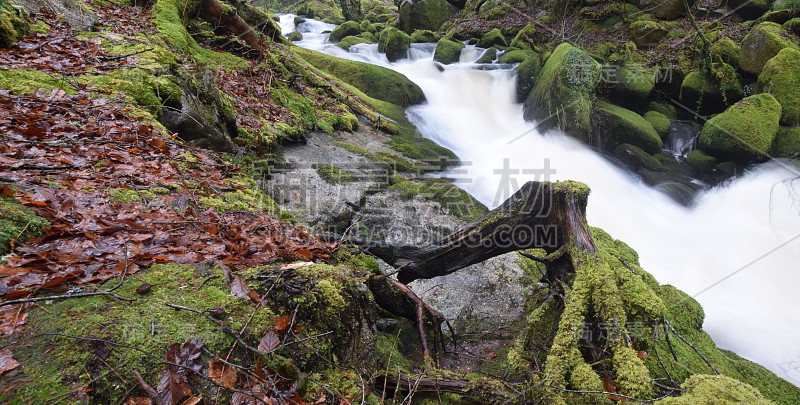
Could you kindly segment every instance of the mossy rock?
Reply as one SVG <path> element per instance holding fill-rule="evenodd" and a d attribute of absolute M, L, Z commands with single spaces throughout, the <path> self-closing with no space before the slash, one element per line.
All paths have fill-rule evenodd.
<path fill-rule="evenodd" d="M 540 44 L 544 42 L 541 37 L 541 34 L 537 34 L 537 29 L 535 23 L 529 23 L 524 28 L 519 31 L 513 39 L 510 44 L 511 47 L 515 47 L 521 49 L 534 50 Z"/>
<path fill-rule="evenodd" d="M 303 40 L 303 36 L 301 32 L 297 31 L 292 31 L 287 37 L 288 40 L 294 42 L 302 41 Z"/>
<path fill-rule="evenodd" d="M 739 45 L 729 37 L 723 37 L 713 43 L 710 49 L 713 56 L 735 68 L 739 66 L 739 62 L 741 51 L 741 46 Z"/>
<path fill-rule="evenodd" d="M 389 188 L 389 190 L 398 191 L 401 199 L 407 200 L 418 196 L 422 196 L 432 201 L 437 202 L 451 214 L 469 222 L 474 221 L 480 218 L 488 212 L 488 208 L 469 194 L 453 184 L 443 179 L 430 179 L 419 182 L 409 181 L 396 176 L 394 183 Z"/>
<path fill-rule="evenodd" d="M 512 64 L 521 63 L 528 59 L 532 55 L 531 51 L 523 50 L 510 50 L 501 55 L 497 62 L 498 63 Z"/>
<path fill-rule="evenodd" d="M 655 86 L 656 75 L 652 68 L 643 65 L 634 64 L 618 66 L 616 70 L 617 75 L 616 81 L 613 85 L 611 94 L 614 99 L 627 106 L 638 109 L 646 103 L 650 96 Z M 613 71 L 613 67 L 609 67 L 611 71 Z"/>
<path fill-rule="evenodd" d="M 682 83 L 679 98 L 682 104 L 688 108 L 698 111 L 702 114 L 718 113 L 722 111 L 728 106 L 742 98 L 743 90 L 739 78 L 735 71 L 730 65 L 723 63 L 715 63 L 710 74 L 699 71 L 690 72 L 684 79 Z"/>
<path fill-rule="evenodd" d="M 333 29 L 329 35 L 329 42 L 334 43 L 341 41 L 344 38 L 348 36 L 357 36 L 362 32 L 359 23 L 355 21 L 347 21 Z"/>
<path fill-rule="evenodd" d="M 781 9 L 768 12 L 762 16 L 756 21 L 760 22 L 767 21 L 774 22 L 779 24 L 783 24 L 793 17 L 794 17 L 796 13 L 789 9 Z"/>
<path fill-rule="evenodd" d="M 765 398 L 759 390 L 750 385 L 723 375 L 713 375 L 697 374 L 686 380 L 680 387 L 685 391 L 680 397 L 669 397 L 657 402 L 661 404 L 666 405 L 731 405 L 736 404 L 769 405 L 774 403 Z"/>
<path fill-rule="evenodd" d="M 658 134 L 650 123 L 637 113 L 605 102 L 597 102 L 593 114 L 593 119 L 596 123 L 599 139 L 604 143 L 603 148 L 612 151 L 618 146 L 627 143 L 638 147 L 648 154 L 655 154 L 660 151 L 662 142 Z"/>
<path fill-rule="evenodd" d="M 800 17 L 796 17 L 789 20 L 783 24 L 783 27 L 792 32 L 796 35 L 800 35 Z"/>
<path fill-rule="evenodd" d="M 397 28 L 393 27 L 388 27 L 380 33 L 378 43 L 378 51 L 386 54 L 387 58 L 390 62 L 393 62 L 406 57 L 408 49 L 409 49 L 411 40 L 409 35 Z"/>
<path fill-rule="evenodd" d="M 399 27 L 407 33 L 411 33 L 415 30 L 420 29 L 437 31 L 448 17 L 458 12 L 457 8 L 445 0 L 418 0 L 416 1 L 406 0 L 399 4 Z"/>
<path fill-rule="evenodd" d="M 19 39 L 29 34 L 32 24 L 27 12 L 23 7 L 17 6 L 9 1 L 0 3 L 0 48 L 6 48 L 10 47 Z"/>
<path fill-rule="evenodd" d="M 780 127 L 771 147 L 771 156 L 777 158 L 781 157 L 788 158 L 792 158 L 797 157 L 800 152 L 800 127 L 795 127 L 791 128 L 785 127 Z"/>
<path fill-rule="evenodd" d="M 781 112 L 781 107 L 779 103 L 772 95 L 764 93 L 748 97 L 733 105 L 724 112 L 709 119 L 702 128 L 698 143 L 700 149 L 718 158 L 744 163 L 751 161 L 760 161 L 765 160 L 778 131 Z"/>
<path fill-rule="evenodd" d="M 497 57 L 497 48 L 493 47 L 491 47 L 486 50 L 476 62 L 477 63 L 485 64 L 492 63 Z"/>
<path fill-rule="evenodd" d="M 694 150 L 687 155 L 686 159 L 686 163 L 694 170 L 700 173 L 710 173 L 716 168 L 717 164 L 717 159 L 713 157 L 708 155 L 704 152 L 700 150 Z"/>
<path fill-rule="evenodd" d="M 292 50 L 313 66 L 354 86 L 370 96 L 396 105 L 405 107 L 424 102 L 425 98 L 420 88 L 403 75 L 389 69 L 367 63 L 342 59 L 311 50 L 295 48 Z"/>
<path fill-rule="evenodd" d="M 34 237 L 41 236 L 46 228 L 50 227 L 50 223 L 37 215 L 33 210 L 20 204 L 17 200 L 11 197 L 0 195 L 0 257 L 10 253 L 10 243 L 13 239 L 17 247 L 29 238 Z"/>
<path fill-rule="evenodd" d="M 669 20 L 677 18 L 683 14 L 685 10 L 685 5 L 683 0 L 661 0 L 657 1 L 649 0 L 635 0 L 631 3 L 636 6 L 644 12 L 649 13 L 658 18 L 658 19 Z"/>
<path fill-rule="evenodd" d="M 644 48 L 656 46 L 663 37 L 667 34 L 668 30 L 663 26 L 657 22 L 651 21 L 635 21 L 628 27 L 627 34 L 630 39 L 640 48 Z"/>
<path fill-rule="evenodd" d="M 359 27 L 361 32 L 364 33 L 369 33 L 376 34 L 378 31 L 376 25 L 367 20 L 363 20 L 360 24 Z"/>
<path fill-rule="evenodd" d="M 411 35 L 411 43 L 430 43 L 437 42 L 439 36 L 435 32 L 428 30 L 415 30 Z"/>
<path fill-rule="evenodd" d="M 634 170 L 643 169 L 653 171 L 661 171 L 663 167 L 660 161 L 640 148 L 636 146 L 628 144 L 623 144 L 616 147 L 613 152 L 614 156 Z"/>
<path fill-rule="evenodd" d="M 653 111 L 659 112 L 668 118 L 673 120 L 677 118 L 677 109 L 674 105 L 665 103 L 660 103 L 656 101 L 652 101 L 648 103 L 647 109 Z"/>
<path fill-rule="evenodd" d="M 670 131 L 671 123 L 669 118 L 665 115 L 660 112 L 656 111 L 649 111 L 644 114 L 643 118 L 649 122 L 653 127 L 656 131 L 661 139 L 664 140 L 666 139 Z"/>
<path fill-rule="evenodd" d="M 742 17 L 748 20 L 753 20 L 758 18 L 771 9 L 774 0 L 729 0 L 727 3 L 729 7 Z"/>
<path fill-rule="evenodd" d="M 774 57 L 766 63 L 758 79 L 758 87 L 760 91 L 767 92 L 774 96 L 782 106 L 781 124 L 789 126 L 800 125 L 800 51 L 792 48 L 784 48 Z"/>
<path fill-rule="evenodd" d="M 465 47 L 465 46 L 462 42 L 456 41 L 448 37 L 444 37 L 438 41 L 434 52 L 433 59 L 438 62 L 445 64 L 451 64 L 459 61 L 461 52 Z"/>
<path fill-rule="evenodd" d="M 506 39 L 498 28 L 494 28 L 483 36 L 480 39 L 476 44 L 477 47 L 484 48 L 488 48 L 498 46 L 508 46 L 508 43 Z"/>
<path fill-rule="evenodd" d="M 754 27 L 743 40 L 739 62 L 742 69 L 756 75 L 760 74 L 767 61 L 775 56 L 783 49 L 788 47 L 796 50 L 800 50 L 800 46 L 781 25 L 771 22 L 762 22 Z"/>
<path fill-rule="evenodd" d="M 543 128 L 558 127 L 570 135 L 585 142 L 589 140 L 590 117 L 596 97 L 595 89 L 600 79 L 600 64 L 582 50 L 568 43 L 562 43 L 553 52 L 544 65 L 534 86 L 524 104 L 524 118 L 528 120 L 540 120 L 539 125 Z"/>
<path fill-rule="evenodd" d="M 359 36 L 347 36 L 340 41 L 335 43 L 335 47 L 336 46 L 342 49 L 347 50 L 352 46 L 356 44 L 367 43 L 371 42 L 366 39 Z"/>
<path fill-rule="evenodd" d="M 306 21 L 307 20 L 303 17 L 299 16 L 295 16 L 293 20 L 294 25 L 296 26 Z"/>
<path fill-rule="evenodd" d="M 517 102 L 523 102 L 528 96 L 534 86 L 542 68 L 541 60 L 538 54 L 532 54 L 524 61 L 514 68 L 517 75 L 516 88 L 516 92 Z"/>

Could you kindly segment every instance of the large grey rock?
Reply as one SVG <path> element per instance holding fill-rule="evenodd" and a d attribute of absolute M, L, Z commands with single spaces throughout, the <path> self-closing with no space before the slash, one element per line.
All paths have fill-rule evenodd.
<path fill-rule="evenodd" d="M 82 2 L 78 0 L 62 0 L 58 1 L 40 0 L 14 0 L 13 3 L 24 7 L 28 10 L 38 10 L 42 8 L 53 11 L 58 16 L 67 21 L 72 28 L 79 31 L 86 30 L 98 21 L 98 17 L 87 7 L 82 7 Z"/>

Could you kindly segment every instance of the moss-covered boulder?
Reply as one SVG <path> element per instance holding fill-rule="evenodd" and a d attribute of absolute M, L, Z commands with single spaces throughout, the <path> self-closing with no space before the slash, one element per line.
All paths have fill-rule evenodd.
<path fill-rule="evenodd" d="M 667 34 L 668 30 L 656 21 L 643 21 L 635 21 L 628 27 L 627 34 L 630 39 L 640 48 L 645 48 L 658 45 L 659 41 Z"/>
<path fill-rule="evenodd" d="M 774 403 L 765 398 L 759 390 L 750 385 L 724 375 L 714 375 L 698 374 L 689 378 L 681 385 L 681 389 L 685 391 L 680 397 L 670 397 L 657 402 L 660 404 L 667 405 L 719 405 L 736 404 L 769 405 Z"/>
<path fill-rule="evenodd" d="M 411 43 L 430 43 L 435 42 L 439 39 L 435 32 L 428 30 L 415 30 L 411 35 Z"/>
<path fill-rule="evenodd" d="M 758 161 L 765 160 L 778 131 L 781 112 L 781 107 L 779 103 L 772 95 L 764 93 L 748 97 L 735 104 L 722 113 L 708 120 L 702 128 L 698 143 L 700 149 L 717 158 L 745 163 L 751 161 Z"/>
<path fill-rule="evenodd" d="M 642 10 L 660 19 L 674 19 L 680 16 L 685 10 L 684 0 L 633 0 L 631 4 Z"/>
<path fill-rule="evenodd" d="M 739 66 L 739 60 L 741 52 L 741 46 L 739 45 L 729 37 L 722 37 L 713 43 L 710 49 L 712 56 L 730 65 L 735 68 Z"/>
<path fill-rule="evenodd" d="M 334 45 L 342 49 L 347 50 L 352 46 L 356 44 L 367 43 L 371 42 L 360 36 L 348 36 L 337 42 Z"/>
<path fill-rule="evenodd" d="M 521 49 L 535 50 L 536 46 L 544 42 L 540 34 L 537 33 L 537 26 L 533 23 L 529 23 L 518 32 L 511 42 L 509 46 Z"/>
<path fill-rule="evenodd" d="M 402 74 L 389 69 L 367 63 L 342 59 L 311 50 L 299 48 L 293 48 L 294 52 L 316 68 L 356 87 L 371 97 L 404 107 L 424 102 L 425 98 L 421 89 Z"/>
<path fill-rule="evenodd" d="M 767 92 L 773 95 L 782 106 L 781 124 L 789 126 L 800 125 L 800 51 L 792 48 L 785 48 L 766 63 L 758 79 L 758 87 L 760 91 Z"/>
<path fill-rule="evenodd" d="M 596 97 L 595 89 L 600 79 L 600 64 L 582 50 L 568 43 L 562 43 L 553 52 L 544 65 L 534 86 L 524 104 L 524 118 L 528 120 L 540 120 L 539 127 L 546 128 L 558 127 L 572 136 L 585 142 L 589 141 L 590 117 Z"/>
<path fill-rule="evenodd" d="M 789 20 L 783 24 L 783 27 L 792 32 L 796 35 L 800 35 L 800 17 L 796 17 Z"/>
<path fill-rule="evenodd" d="M 649 154 L 656 154 L 661 150 L 662 141 L 658 134 L 650 123 L 637 113 L 605 102 L 597 102 L 593 114 L 594 127 L 597 131 L 592 138 L 599 139 L 605 149 L 612 151 L 618 146 L 624 144 L 630 144 L 638 147 Z"/>
<path fill-rule="evenodd" d="M 752 20 L 757 18 L 769 11 L 772 6 L 774 0 L 728 0 L 727 5 L 738 14 L 746 19 Z"/>
<path fill-rule="evenodd" d="M 24 8 L 15 5 L 9 1 L 0 2 L 0 48 L 5 48 L 9 47 L 20 38 L 24 37 L 30 32 L 31 22 L 27 12 Z"/>
<path fill-rule="evenodd" d="M 771 147 L 771 157 L 777 157 L 794 158 L 800 155 L 800 127 L 794 127 L 790 128 L 786 127 L 780 127 Z"/>
<path fill-rule="evenodd" d="M 531 51 L 523 50 L 510 50 L 501 55 L 497 62 L 502 63 L 510 64 L 521 63 L 528 59 L 532 55 Z"/>
<path fill-rule="evenodd" d="M 657 159 L 640 148 L 636 146 L 628 144 L 622 144 L 613 149 L 613 154 L 622 162 L 632 169 L 637 171 L 643 169 L 653 171 L 660 171 L 662 168 L 662 164 Z"/>
<path fill-rule="evenodd" d="M 486 50 L 476 61 L 476 63 L 483 63 L 481 64 L 492 63 L 497 57 L 497 48 L 493 47 L 491 47 Z"/>
<path fill-rule="evenodd" d="M 656 131 L 661 139 L 664 140 L 666 139 L 669 133 L 671 125 L 669 118 L 665 115 L 657 111 L 649 111 L 644 114 L 643 118 L 649 122 L 653 127 Z"/>
<path fill-rule="evenodd" d="M 740 58 L 739 62 L 742 69 L 757 75 L 760 74 L 767 61 L 775 56 L 783 49 L 789 47 L 800 51 L 800 46 L 791 38 L 789 33 L 781 25 L 771 22 L 762 22 L 753 28 L 744 39 L 742 43 Z"/>
<path fill-rule="evenodd" d="M 451 64 L 459 61 L 461 50 L 465 48 L 465 45 L 461 42 L 452 39 L 448 37 L 444 37 L 438 41 L 434 52 L 433 59 L 438 62 L 445 64 Z"/>
<path fill-rule="evenodd" d="M 369 33 L 375 34 L 379 31 L 376 25 L 365 19 L 360 23 L 359 27 L 362 33 L 368 32 Z"/>
<path fill-rule="evenodd" d="M 437 31 L 448 17 L 458 12 L 457 8 L 445 0 L 404 0 L 399 7 L 399 27 L 407 33 L 411 33 L 415 30 L 421 29 L 426 30 Z"/>
<path fill-rule="evenodd" d="M 388 27 L 381 32 L 378 41 L 378 51 L 386 53 L 387 59 L 391 62 L 393 62 L 406 57 L 411 41 L 410 36 L 401 30 L 394 27 Z"/>
<path fill-rule="evenodd" d="M 717 159 L 711 156 L 700 150 L 694 150 L 687 155 L 686 159 L 686 163 L 694 170 L 701 173 L 708 173 L 713 171 L 717 165 Z"/>
<path fill-rule="evenodd" d="M 655 86 L 656 75 L 652 67 L 645 66 L 640 64 L 631 64 L 616 67 L 616 76 L 613 80 L 609 80 L 611 98 L 619 104 L 627 106 L 638 110 L 646 104 Z M 604 70 L 608 72 L 614 72 L 614 66 L 605 66 Z"/>
<path fill-rule="evenodd" d="M 515 73 L 517 74 L 516 91 L 517 102 L 523 102 L 528 96 L 535 84 L 542 67 L 541 59 L 538 54 L 532 54 L 524 61 L 514 68 Z"/>
<path fill-rule="evenodd" d="M 496 46 L 509 46 L 506 39 L 498 28 L 494 28 L 483 36 L 479 40 L 475 46 L 483 48 L 488 48 Z"/>
<path fill-rule="evenodd" d="M 302 41 L 303 39 L 303 34 L 298 31 L 292 31 L 287 37 L 288 40 L 293 42 Z"/>
<path fill-rule="evenodd" d="M 679 99 L 682 104 L 703 114 L 717 113 L 722 111 L 728 106 L 742 98 L 743 90 L 739 78 L 734 69 L 726 63 L 716 63 L 713 67 L 711 72 L 692 71 L 682 81 Z"/>
<path fill-rule="evenodd" d="M 655 101 L 652 101 L 648 103 L 647 109 L 649 110 L 658 112 L 670 119 L 677 119 L 677 109 L 674 105 Z"/>
<path fill-rule="evenodd" d="M 360 24 L 355 21 L 346 21 L 332 30 L 328 37 L 329 42 L 334 43 L 341 41 L 344 38 L 348 36 L 354 36 L 358 35 L 362 32 L 360 28 Z"/>

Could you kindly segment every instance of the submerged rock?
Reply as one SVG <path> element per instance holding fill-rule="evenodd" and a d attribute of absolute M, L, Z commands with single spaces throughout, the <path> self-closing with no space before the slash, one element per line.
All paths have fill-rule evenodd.
<path fill-rule="evenodd" d="M 593 113 L 593 119 L 595 131 L 593 138 L 599 143 L 595 144 L 609 150 L 614 150 L 617 146 L 627 143 L 635 146 L 650 154 L 654 154 L 660 151 L 662 143 L 661 139 L 651 124 L 641 116 L 627 109 L 603 102 L 598 102 Z"/>
<path fill-rule="evenodd" d="M 329 42 L 334 43 L 341 41 L 344 38 L 348 36 L 354 36 L 358 35 L 362 32 L 360 28 L 360 23 L 353 21 L 347 21 L 333 29 L 329 35 Z"/>
<path fill-rule="evenodd" d="M 434 52 L 433 59 L 438 62 L 445 64 L 451 64 L 459 61 L 461 50 L 465 48 L 465 45 L 448 37 L 444 37 L 438 41 Z"/>
<path fill-rule="evenodd" d="M 391 62 L 393 62 L 406 57 L 411 41 L 410 36 L 404 32 L 394 27 L 388 27 L 380 33 L 378 41 L 378 51 L 386 53 L 387 59 Z"/>

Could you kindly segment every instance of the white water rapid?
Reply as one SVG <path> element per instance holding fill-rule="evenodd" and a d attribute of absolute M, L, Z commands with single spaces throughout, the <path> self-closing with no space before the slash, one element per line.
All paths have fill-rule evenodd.
<path fill-rule="evenodd" d="M 301 28 L 307 30 L 313 25 L 315 34 L 304 33 L 305 37 L 298 45 L 344 58 L 369 62 L 401 72 L 423 89 L 428 103 L 409 109 L 409 117 L 423 135 L 454 151 L 463 162 L 463 166 L 445 175 L 456 179 L 456 183 L 491 208 L 499 204 L 527 180 L 576 180 L 588 184 L 592 190 L 588 208 L 588 224 L 602 228 L 618 239 L 625 241 L 639 253 L 642 266 L 662 283 L 672 284 L 696 298 L 707 313 L 704 328 L 720 346 L 759 363 L 795 384 L 800 385 L 800 188 L 800 168 L 788 161 L 772 161 L 753 168 L 737 179 L 704 192 L 691 208 L 683 207 L 571 138 L 555 131 L 542 134 L 522 118 L 522 106 L 514 101 L 515 78 L 509 70 L 477 70 L 473 63 L 481 54 L 472 47 L 465 49 L 459 64 L 445 66 L 441 72 L 432 60 L 432 45 L 415 44 L 409 52 L 410 58 L 390 64 L 384 55 L 377 52 L 376 45 L 357 45 L 348 52 L 325 42 L 328 35 L 317 33 L 335 26 L 315 22 Z M 293 15 L 281 17 L 283 33 L 294 31 Z"/>

